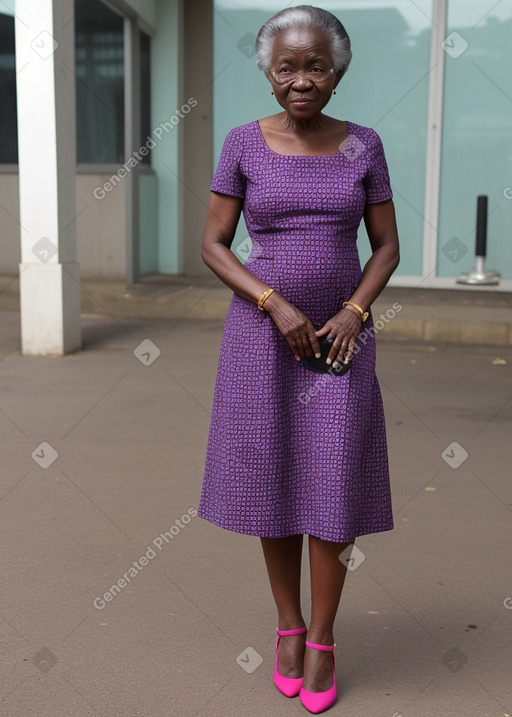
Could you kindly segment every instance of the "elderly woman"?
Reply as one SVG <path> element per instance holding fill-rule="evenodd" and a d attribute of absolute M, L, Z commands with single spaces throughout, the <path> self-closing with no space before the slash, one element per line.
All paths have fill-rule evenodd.
<path fill-rule="evenodd" d="M 375 373 L 375 341 L 370 307 L 387 283 L 399 260 L 397 229 L 386 162 L 380 138 L 374 130 L 323 114 L 351 59 L 350 40 L 341 22 L 333 14 L 307 4 L 282 10 L 265 23 L 257 37 L 256 56 L 282 111 L 229 131 L 213 182 L 201 253 L 206 264 L 234 292 L 224 326 L 211 421 L 199 515 L 222 528 L 260 537 L 278 618 L 274 682 L 286 697 L 300 696 L 301 703 L 312 713 L 323 711 L 335 702 L 334 623 L 355 537 L 393 528 L 384 417 L 380 390 Z M 302 537 L 308 535 L 311 585 L 311 617 L 306 628 L 300 600 Z M 230 249 L 242 210 L 254 246 L 244 266 Z M 363 218 L 373 253 L 362 271 L 357 248 L 357 230 Z M 329 373 L 313 373 L 314 364 Z"/>

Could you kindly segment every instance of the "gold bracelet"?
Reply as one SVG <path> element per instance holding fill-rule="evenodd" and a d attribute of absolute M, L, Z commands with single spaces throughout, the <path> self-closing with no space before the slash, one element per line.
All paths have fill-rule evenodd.
<path fill-rule="evenodd" d="M 257 305 L 259 310 L 263 311 L 264 307 L 263 306 L 266 300 L 274 291 L 274 289 L 270 288 L 269 288 L 263 292 L 258 301 Z"/>
<path fill-rule="evenodd" d="M 343 302 L 342 307 L 345 308 L 346 306 L 350 306 L 354 308 L 358 311 L 360 320 L 364 323 L 367 319 L 369 315 L 368 311 L 365 312 L 360 306 L 355 303 L 350 301 L 345 301 L 347 302 Z"/>

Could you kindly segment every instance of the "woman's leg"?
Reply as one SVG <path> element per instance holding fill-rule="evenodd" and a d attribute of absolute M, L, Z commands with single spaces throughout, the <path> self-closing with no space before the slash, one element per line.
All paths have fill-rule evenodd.
<path fill-rule="evenodd" d="M 278 614 L 278 629 L 285 630 L 299 628 L 305 625 L 301 610 L 300 597 L 301 567 L 303 535 L 296 535 L 283 538 L 261 538 L 263 551 L 270 583 Z M 279 645 L 278 668 L 279 673 L 285 677 L 296 678 L 303 676 L 303 666 L 305 634 L 293 636 L 281 637 Z"/>
<path fill-rule="evenodd" d="M 310 573 L 311 577 L 311 620 L 308 630 L 307 639 L 312 642 L 331 646 L 334 642 L 333 629 L 346 574 L 346 567 L 340 560 L 340 554 L 352 543 L 336 543 L 325 541 L 310 535 L 309 540 Z M 304 689 L 314 692 L 321 692 L 329 689 L 332 684 L 332 654 L 307 647 L 305 651 L 304 666 Z"/>

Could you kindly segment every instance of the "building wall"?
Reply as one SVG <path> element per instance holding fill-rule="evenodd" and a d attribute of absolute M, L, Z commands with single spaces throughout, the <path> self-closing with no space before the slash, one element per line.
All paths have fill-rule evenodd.
<path fill-rule="evenodd" d="M 102 278 L 121 279 L 125 277 L 126 258 L 125 235 L 125 196 L 122 190 L 110 192 L 102 201 L 95 200 L 92 193 L 95 188 L 103 184 L 111 175 L 91 174 L 80 174 L 76 176 L 77 238 L 77 259 L 80 264 L 81 274 L 84 278 Z M 17 174 L 0 174 L 0 195 L 5 209 L 1 212 L 0 227 L 2 242 L 2 252 L 0 258 L 0 275 L 17 275 L 19 271 L 20 252 L 19 201 L 18 176 Z"/>
<path fill-rule="evenodd" d="M 457 275 L 473 265 L 476 194 L 489 194 L 488 268 L 492 264 L 502 272 L 505 290 L 512 287 L 512 256 L 507 243 L 512 218 L 511 183 L 512 159 L 512 111 L 507 70 L 511 62 L 512 0 L 503 0 L 485 13 L 462 0 L 392 0 L 383 7 L 365 7 L 350 0 L 329 0 L 324 6 L 339 16 L 351 34 L 354 58 L 328 109 L 330 114 L 376 128 L 383 140 L 391 173 L 402 246 L 402 262 L 392 281 L 412 286 L 452 286 Z M 270 92 L 270 84 L 255 67 L 254 40 L 260 25 L 281 7 L 272 0 L 250 3 L 232 0 L 109 0 L 108 6 L 135 18 L 151 37 L 151 128 L 167 125 L 151 152 L 152 167 L 142 167 L 138 181 L 138 256 L 141 275 L 152 273 L 198 275 L 210 273 L 199 257 L 211 179 L 224 138 L 230 128 L 280 110 Z M 130 207 L 123 182 L 100 201 L 91 193 L 115 172 L 115 167 L 107 166 L 102 174 L 85 165 L 77 173 L 78 256 L 83 276 L 125 277 L 127 253 L 126 214 Z M 3 248 L 0 258 L 0 273 L 17 274 L 20 254 L 16 165 L 1 165 L 0 170 L 0 230 Z M 427 150 L 434 129 L 430 121 L 433 69 L 442 57 L 444 64 L 440 126 L 440 176 L 427 182 L 432 161 Z M 458 44 L 443 55 L 439 32 L 454 33 Z M 361 226 L 360 251 L 363 262 L 370 255 L 365 230 Z M 248 234 L 241 220 L 233 247 L 235 253 Z M 438 18 L 441 10 L 447 14 L 441 30 L 429 18 Z M 432 197 L 439 198 L 439 210 L 433 209 Z"/>
<path fill-rule="evenodd" d="M 122 9 L 123 4 L 125 4 L 131 8 L 138 16 L 154 30 L 156 29 L 158 20 L 157 19 L 157 0 L 123 0 L 118 6 Z"/>
<path fill-rule="evenodd" d="M 161 134 L 151 153 L 152 167 L 138 167 L 138 252 L 141 273 L 182 273 L 183 215 L 182 150 L 183 119 L 177 124 Z M 99 198 L 92 193 L 112 176 L 121 165 L 83 165 L 78 167 L 76 182 L 77 212 L 77 259 L 80 263 L 82 277 L 125 278 L 127 257 L 126 218 L 128 207 L 126 196 L 127 180 L 123 181 Z M 125 16 L 133 17 L 139 12 L 138 22 L 146 33 L 152 35 L 151 52 L 151 131 L 173 119 L 185 101 L 183 82 L 183 65 L 182 0 L 110 0 L 109 4 Z M 0 230 L 3 248 L 0 258 L 0 274 L 18 274 L 20 257 L 19 206 L 17 165 L 0 165 L 1 204 L 5 209 L 0 209 Z M 12 10 L 2 8 L 2 12 L 12 14 Z"/>
<path fill-rule="evenodd" d="M 181 167 L 183 181 L 182 185 L 183 199 L 183 227 L 180 239 L 183 245 L 183 270 L 186 275 L 212 275 L 201 259 L 201 242 L 209 198 L 212 175 L 213 129 L 213 9 L 211 0 L 193 0 L 185 3 L 184 26 L 184 96 L 197 99 L 197 105 L 183 123 L 183 161 Z"/>
<path fill-rule="evenodd" d="M 93 190 L 107 181 L 110 175 L 80 174 L 76 176 L 77 238 L 77 258 L 83 278 L 100 278 L 123 279 L 125 275 L 126 259 L 125 232 L 125 195 L 121 185 L 109 193 L 100 201 L 93 200 Z"/>
<path fill-rule="evenodd" d="M 19 215 L 19 186 L 17 174 L 8 174 L 0 173 L 0 195 L 1 199 L 0 214 L 0 229 L 1 245 L 2 249 L 0 253 L 0 273 L 6 275 L 17 275 L 19 271 L 19 264 L 21 257 Z"/>

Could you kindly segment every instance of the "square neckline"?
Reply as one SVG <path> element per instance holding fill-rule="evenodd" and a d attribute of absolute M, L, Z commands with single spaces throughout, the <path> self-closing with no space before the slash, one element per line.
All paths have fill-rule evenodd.
<path fill-rule="evenodd" d="M 255 124 L 257 125 L 258 133 L 262 143 L 267 150 L 271 153 L 275 155 L 280 157 L 301 158 L 319 158 L 336 157 L 341 154 L 341 150 L 339 149 L 334 153 L 318 155 L 307 155 L 285 154 L 280 153 L 270 148 L 266 141 L 261 128 L 259 120 L 255 120 Z M 353 123 L 345 119 L 347 126 L 347 135 L 344 141 L 348 138 L 349 134 L 349 126 L 353 125 Z"/>

